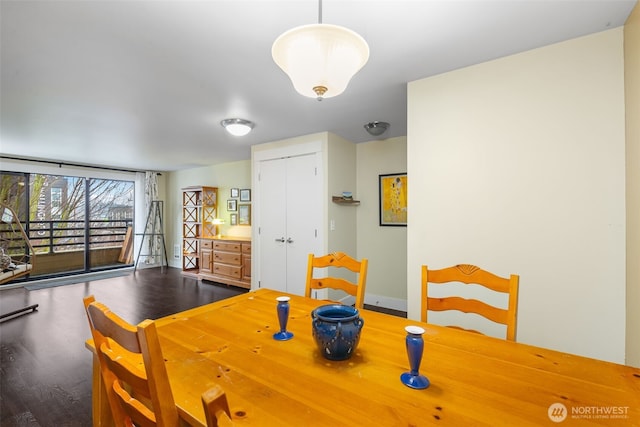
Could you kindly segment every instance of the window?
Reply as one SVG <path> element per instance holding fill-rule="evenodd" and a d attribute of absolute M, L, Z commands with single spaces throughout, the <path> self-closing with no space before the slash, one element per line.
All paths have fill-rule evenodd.
<path fill-rule="evenodd" d="M 21 173 L 0 171 L 0 196 L 4 203 L 12 207 L 18 214 L 36 254 L 35 268 L 29 279 L 114 268 L 132 265 L 131 258 L 122 257 L 122 248 L 127 236 L 133 235 L 135 195 L 133 181 L 32 173 Z"/>
<path fill-rule="evenodd" d="M 62 205 L 62 188 L 57 187 L 51 188 L 51 192 L 50 196 L 51 200 L 51 215 L 52 219 L 61 219 Z"/>

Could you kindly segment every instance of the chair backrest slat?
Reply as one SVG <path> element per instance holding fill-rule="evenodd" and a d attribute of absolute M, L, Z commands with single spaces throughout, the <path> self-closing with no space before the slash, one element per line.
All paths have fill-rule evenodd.
<path fill-rule="evenodd" d="M 336 252 L 323 256 L 317 257 L 313 254 L 309 254 L 305 295 L 310 298 L 313 289 L 317 290 L 329 288 L 341 290 L 355 297 L 355 304 L 356 308 L 362 309 L 364 305 L 364 301 L 368 264 L 366 257 L 359 261 L 342 252 Z M 314 278 L 314 270 L 329 267 L 344 268 L 357 274 L 357 282 L 355 283 L 343 278 L 337 277 L 332 277 Z"/>
<path fill-rule="evenodd" d="M 494 322 L 506 325 L 506 340 L 515 341 L 516 337 L 518 292 L 519 284 L 519 276 L 511 274 L 509 278 L 504 278 L 469 264 L 462 264 L 436 270 L 429 270 L 426 265 L 422 265 L 422 298 L 421 321 L 428 322 L 428 311 L 437 311 L 456 310 L 468 313 L 476 313 Z M 442 285 L 456 282 L 466 284 L 476 284 L 494 291 L 507 294 L 509 300 L 507 309 L 492 306 L 484 302 L 472 299 L 467 299 L 457 296 L 440 298 L 429 296 L 429 284 Z"/>
<path fill-rule="evenodd" d="M 110 338 L 118 344 L 130 352 L 135 353 L 141 353 L 136 328 L 113 313 L 103 304 L 99 302 L 94 302 L 87 307 L 89 319 L 93 329 L 101 334 L 103 338 Z"/>

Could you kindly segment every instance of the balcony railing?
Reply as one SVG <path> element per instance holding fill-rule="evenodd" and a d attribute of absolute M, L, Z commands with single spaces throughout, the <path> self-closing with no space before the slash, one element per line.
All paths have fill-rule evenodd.
<path fill-rule="evenodd" d="M 119 260 L 128 229 L 133 226 L 133 219 L 127 219 L 117 220 L 107 219 L 105 220 L 92 220 L 87 222 L 82 220 L 63 220 L 33 221 L 23 224 L 35 253 L 34 269 L 29 278 L 31 279 L 71 272 L 80 272 L 98 268 L 102 269 L 126 265 L 131 265 Z M 8 249 L 9 254 L 24 253 L 25 247 L 18 241 L 10 241 Z"/>
<path fill-rule="evenodd" d="M 122 247 L 128 228 L 132 226 L 133 220 L 129 219 L 118 220 L 107 219 L 103 220 L 92 220 L 88 222 L 81 220 L 66 220 L 32 221 L 28 224 L 28 235 L 36 254 L 54 253 L 77 250 L 88 245 L 92 248 L 105 247 Z"/>

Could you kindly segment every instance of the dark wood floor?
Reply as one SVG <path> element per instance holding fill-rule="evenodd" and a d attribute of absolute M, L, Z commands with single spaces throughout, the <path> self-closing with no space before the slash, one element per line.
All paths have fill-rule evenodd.
<path fill-rule="evenodd" d="M 0 427 L 91 427 L 91 356 L 83 344 L 90 334 L 81 299 L 92 294 L 129 322 L 137 323 L 147 318 L 153 319 L 245 292 L 241 289 L 203 282 L 182 275 L 179 269 L 169 268 L 166 274 L 156 268 L 142 270 L 123 276 L 31 291 L 21 288 L 0 290 L 0 315 L 33 304 L 39 304 L 37 311 L 0 322 Z"/>

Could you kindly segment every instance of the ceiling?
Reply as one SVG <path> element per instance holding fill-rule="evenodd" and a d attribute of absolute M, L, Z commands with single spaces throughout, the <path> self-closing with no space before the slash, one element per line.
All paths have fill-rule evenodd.
<path fill-rule="evenodd" d="M 5 155 L 138 170 L 169 171 L 249 159 L 251 145 L 328 130 L 355 143 L 407 135 L 407 86 L 408 82 L 534 48 L 624 25 L 637 0 L 448 0 L 402 1 L 324 0 L 323 23 L 346 26 L 362 35 L 371 47 L 369 61 L 340 96 L 319 101 L 299 95 L 271 57 L 271 45 L 280 33 L 296 26 L 318 22 L 318 3 L 314 0 L 270 1 L 266 0 L 150 1 L 23 1 L 0 0 L 1 71 L 0 154 Z M 245 118 L 257 123 L 252 133 L 244 137 L 229 136 L 218 122 L 231 117 Z M 390 129 L 379 138 L 371 137 L 362 126 L 374 119 L 391 123 Z"/>

